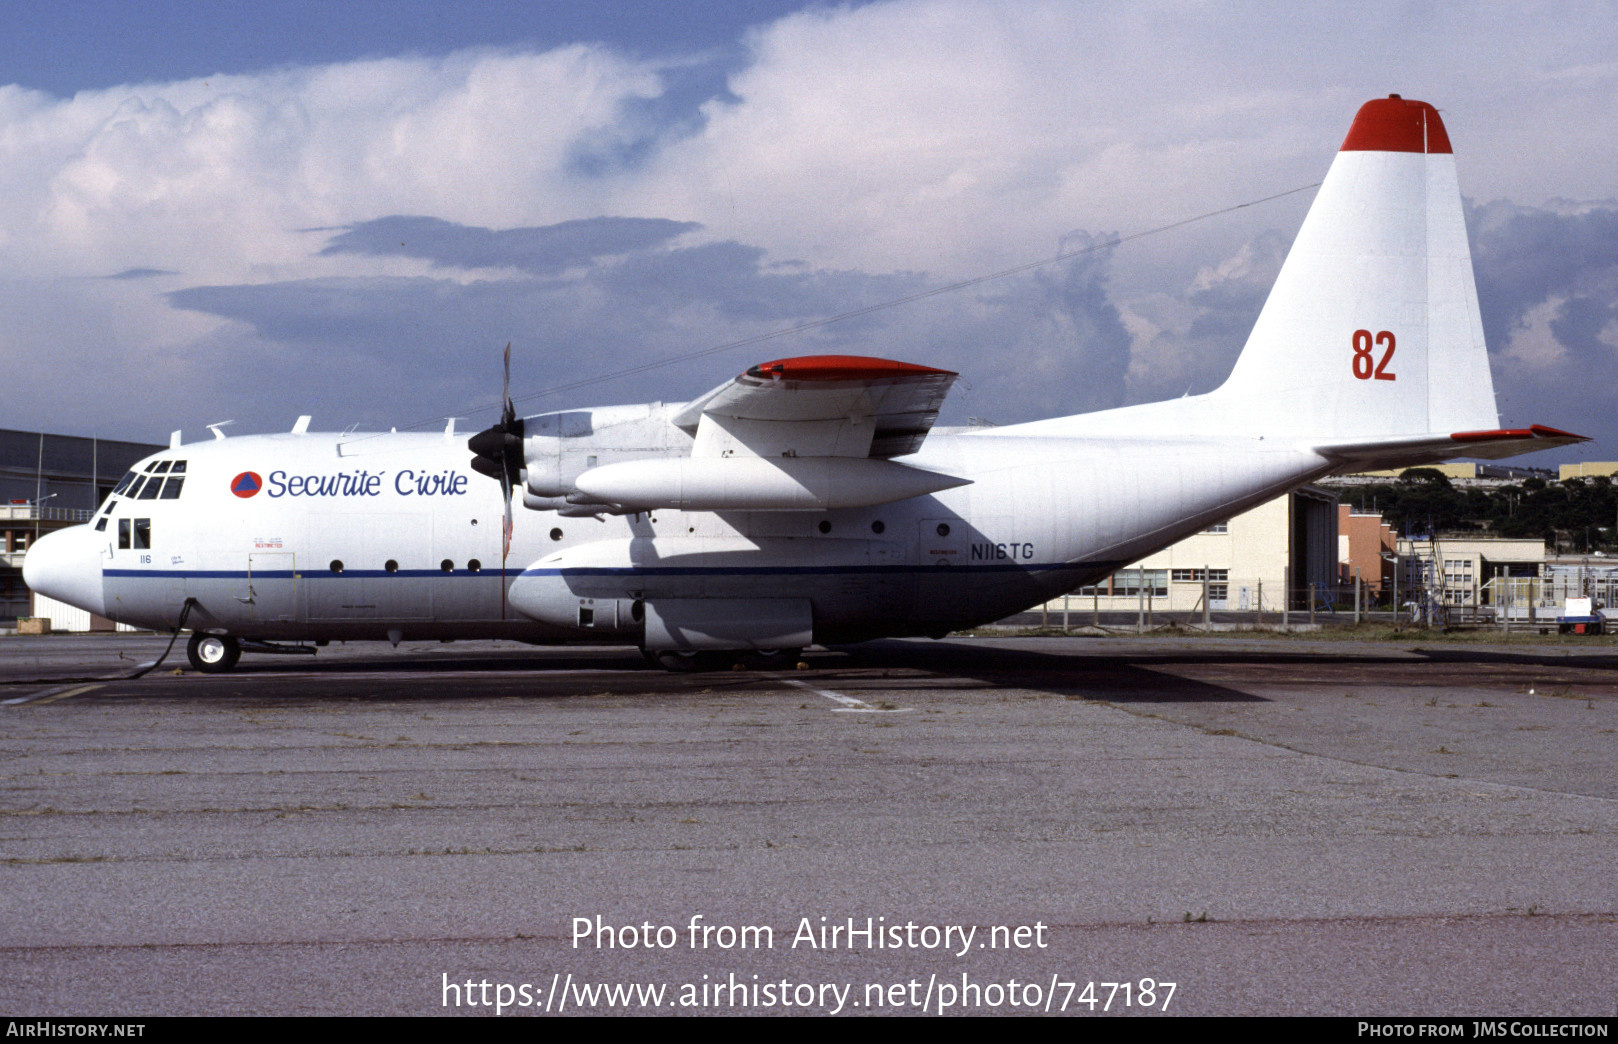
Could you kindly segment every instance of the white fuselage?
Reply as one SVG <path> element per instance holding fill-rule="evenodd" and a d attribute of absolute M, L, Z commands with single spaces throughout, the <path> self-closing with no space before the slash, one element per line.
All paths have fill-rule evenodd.
<path fill-rule="evenodd" d="M 169 449 L 135 466 L 139 475 L 164 462 L 185 461 L 183 490 L 173 498 L 112 496 L 92 524 L 53 534 L 30 555 L 30 584 L 118 621 L 159 629 L 175 627 L 187 599 L 195 599 L 187 627 L 257 639 L 306 640 L 513 638 L 532 641 L 639 640 L 640 619 L 622 606 L 688 600 L 789 600 L 804 605 L 818 642 L 944 632 L 1008 615 L 1080 585 L 1325 471 L 1329 464 L 1310 450 L 1255 439 L 1155 439 L 1022 436 L 1015 428 L 935 434 L 905 463 L 970 480 L 970 485 L 869 507 L 819 511 L 652 511 L 622 516 L 564 517 L 553 511 L 516 509 L 509 553 L 502 564 L 502 504 L 500 484 L 471 471 L 464 435 L 296 433 L 213 440 Z M 680 432 L 671 433 L 669 452 L 682 453 Z"/>

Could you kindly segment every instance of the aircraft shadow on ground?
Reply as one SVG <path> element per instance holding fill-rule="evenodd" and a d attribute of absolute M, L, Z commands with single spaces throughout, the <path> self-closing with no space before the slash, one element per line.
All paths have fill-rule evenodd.
<path fill-rule="evenodd" d="M 1068 697 L 1127 703 L 1269 702 L 1265 697 L 1225 684 L 1182 677 L 1175 668 L 1301 667 L 1322 673 L 1322 681 L 1344 672 L 1390 674 L 1385 684 L 1444 684 L 1443 678 L 1423 678 L 1424 665 L 1452 670 L 1469 665 L 1611 672 L 1618 668 L 1618 656 L 1604 654 L 1409 647 L 1354 654 L 1315 650 L 1280 651 L 1221 648 L 1215 645 L 1119 652 L 1085 644 L 1069 651 L 1046 651 L 967 640 L 928 642 L 881 640 L 806 653 L 809 670 L 784 673 L 814 685 L 859 696 L 862 691 L 1017 689 Z M 134 683 L 154 698 L 233 694 L 278 699 L 440 699 L 451 696 L 551 699 L 588 695 L 680 697 L 778 685 L 783 673 L 726 670 L 674 675 L 646 663 L 636 650 L 622 647 L 567 646 L 459 651 L 449 646 L 415 654 L 346 655 L 332 658 L 247 656 L 231 675 L 189 676 L 172 691 L 162 684 Z M 151 682 L 174 681 L 171 662 L 147 677 Z"/>
<path fill-rule="evenodd" d="M 117 690 L 156 699 L 240 699 L 285 702 L 383 700 L 411 702 L 449 697 L 551 699 L 590 696 L 646 696 L 673 699 L 778 687 L 786 677 L 858 697 L 863 692 L 1022 690 L 1113 702 L 1265 702 L 1261 696 L 1152 669 L 1154 663 L 1185 663 L 1187 658 L 1053 653 L 956 642 L 878 641 L 805 654 L 806 671 L 772 672 L 722 670 L 684 674 L 670 673 L 646 663 L 637 650 L 614 647 L 550 647 L 478 652 L 436 651 L 419 655 L 355 655 L 338 658 L 246 656 L 230 674 L 175 676 L 164 669 L 136 682 L 115 683 Z"/>
<path fill-rule="evenodd" d="M 860 689 L 1014 688 L 1097 700 L 1153 702 L 1259 701 L 1263 698 L 1235 689 L 1151 670 L 1151 663 L 1186 662 L 1184 657 L 1129 657 L 1050 653 L 946 641 L 924 643 L 880 640 L 805 655 L 811 670 L 791 675 L 831 689 L 849 682 L 852 696 Z M 322 680 L 337 683 L 357 675 L 399 673 L 462 676 L 456 683 L 481 691 L 486 685 L 468 675 L 506 675 L 505 684 L 527 677 L 544 684 L 526 695 L 561 696 L 573 692 L 660 693 L 755 687 L 772 672 L 721 670 L 674 675 L 646 663 L 638 653 L 623 649 L 562 646 L 484 654 L 440 652 L 417 656 L 345 657 L 341 659 L 245 657 L 229 680 L 299 677 L 318 687 Z M 589 672 L 570 687 L 555 676 L 565 672 Z M 434 684 L 433 696 L 444 692 Z"/>
<path fill-rule="evenodd" d="M 881 679 L 894 688 L 935 688 L 934 675 L 972 678 L 984 687 L 1021 689 L 1112 702 L 1268 702 L 1262 697 L 1226 686 L 1181 677 L 1152 669 L 1153 664 L 1185 663 L 1185 658 L 1052 653 L 948 641 L 929 643 L 877 641 L 837 649 L 847 656 L 846 667 L 864 670 L 900 670 L 924 672 L 906 677 Z"/>
<path fill-rule="evenodd" d="M 1562 653 L 1554 652 L 1483 650 L 1420 647 L 1410 650 L 1432 662 L 1455 664 L 1480 664 L 1606 671 L 1618 671 L 1618 650 L 1604 654 L 1595 652 Z"/>

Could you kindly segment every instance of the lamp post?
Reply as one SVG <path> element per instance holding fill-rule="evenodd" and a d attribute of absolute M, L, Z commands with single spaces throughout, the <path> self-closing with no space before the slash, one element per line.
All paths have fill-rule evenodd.
<path fill-rule="evenodd" d="M 1393 583 L 1392 600 L 1394 620 L 1396 625 L 1399 619 L 1400 609 L 1398 598 L 1398 581 L 1399 557 L 1396 544 L 1395 551 L 1391 554 L 1384 552 L 1380 556 L 1383 560 L 1391 562 L 1393 567 Z"/>
<path fill-rule="evenodd" d="M 45 496 L 36 501 L 32 506 L 32 512 L 34 519 L 34 529 L 33 538 L 29 545 L 30 550 L 40 537 L 40 531 L 41 509 L 43 504 L 47 501 L 57 496 L 58 494 L 53 493 Z"/>

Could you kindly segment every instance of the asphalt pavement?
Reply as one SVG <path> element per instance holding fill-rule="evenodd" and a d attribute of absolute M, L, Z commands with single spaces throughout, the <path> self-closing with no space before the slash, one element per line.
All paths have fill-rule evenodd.
<path fill-rule="evenodd" d="M 206 677 L 173 660 L 134 681 L 123 678 L 166 644 L 151 637 L 0 638 L 0 1009 L 20 1015 L 579 1013 L 884 1012 L 1613 1016 L 1618 1006 L 1611 956 L 1618 951 L 1618 652 L 1599 645 L 1327 641 L 1293 638 L 960 638 L 809 651 L 797 671 L 672 674 L 648 667 L 633 648 L 535 649 L 509 643 L 332 646 L 313 658 L 245 655 L 236 672 Z"/>

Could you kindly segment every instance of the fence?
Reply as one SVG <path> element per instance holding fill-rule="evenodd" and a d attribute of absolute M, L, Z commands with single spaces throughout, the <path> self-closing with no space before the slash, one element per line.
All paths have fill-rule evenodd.
<path fill-rule="evenodd" d="M 1107 581 L 1055 599 L 1034 610 L 1040 626 L 1068 631 L 1088 627 L 1142 631 L 1164 626 L 1203 627 L 1289 627 L 1307 624 L 1354 623 L 1375 619 L 1391 623 L 1395 616 L 1391 598 L 1377 603 L 1374 588 L 1367 584 L 1289 586 L 1275 579 L 1231 577 L 1226 569 L 1172 570 L 1122 570 Z M 1017 620 L 1031 623 L 1026 613 Z"/>
<path fill-rule="evenodd" d="M 1106 581 L 1054 600 L 1035 610 L 1040 626 L 1068 631 L 1086 627 L 1143 631 L 1165 626 L 1198 627 L 1284 627 L 1376 622 L 1438 627 L 1546 624 L 1563 615 L 1569 598 L 1591 598 L 1597 611 L 1606 607 L 1618 612 L 1618 575 L 1577 571 L 1554 572 L 1545 577 L 1499 577 L 1480 585 L 1447 586 L 1439 572 L 1416 570 L 1407 587 L 1381 589 L 1363 582 L 1286 586 L 1273 580 L 1231 578 L 1226 570 L 1125 570 Z M 1018 621 L 1030 622 L 1026 613 Z"/>
<path fill-rule="evenodd" d="M 1581 575 L 1577 572 L 1557 572 L 1545 577 L 1524 577 L 1496 578 L 1485 585 L 1493 609 L 1492 616 L 1506 626 L 1513 624 L 1534 624 L 1551 620 L 1564 613 L 1568 599 L 1591 598 L 1595 608 L 1618 608 L 1618 577 Z"/>
<path fill-rule="evenodd" d="M 32 520 L 82 522 L 89 520 L 95 512 L 91 509 L 64 508 L 29 504 L 0 504 L 0 520 Z"/>

